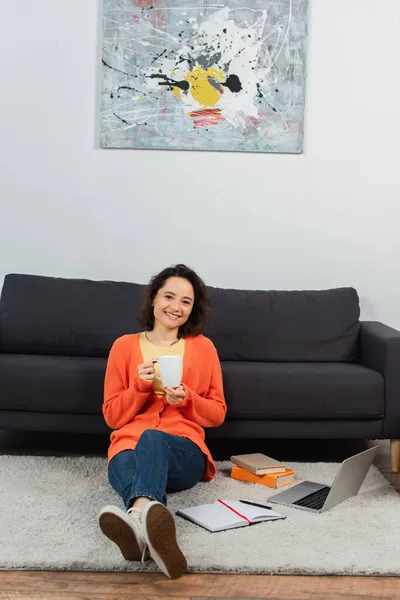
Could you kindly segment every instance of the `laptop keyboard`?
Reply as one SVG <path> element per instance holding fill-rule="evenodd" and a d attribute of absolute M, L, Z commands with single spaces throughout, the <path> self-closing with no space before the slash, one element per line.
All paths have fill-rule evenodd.
<path fill-rule="evenodd" d="M 329 493 L 331 488 L 328 486 L 326 486 L 315 492 L 309 494 L 298 500 L 293 502 L 293 504 L 301 506 L 318 510 L 322 508 Z"/>

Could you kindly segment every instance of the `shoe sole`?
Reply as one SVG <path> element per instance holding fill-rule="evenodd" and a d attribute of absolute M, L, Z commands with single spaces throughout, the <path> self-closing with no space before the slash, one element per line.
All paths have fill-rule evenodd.
<path fill-rule="evenodd" d="M 142 553 L 139 547 L 135 534 L 128 524 L 124 522 L 121 518 L 114 514 L 105 512 L 99 516 L 99 524 L 102 531 L 109 539 L 118 545 L 124 558 L 129 561 L 140 561 L 142 557 Z"/>
<path fill-rule="evenodd" d="M 175 523 L 173 517 L 167 509 L 161 505 L 155 505 L 150 508 L 146 516 L 146 530 L 148 538 L 148 543 L 150 551 L 150 555 L 159 567 L 166 575 L 172 579 L 176 579 L 182 576 L 187 567 L 187 562 L 185 557 L 177 544 Z"/>

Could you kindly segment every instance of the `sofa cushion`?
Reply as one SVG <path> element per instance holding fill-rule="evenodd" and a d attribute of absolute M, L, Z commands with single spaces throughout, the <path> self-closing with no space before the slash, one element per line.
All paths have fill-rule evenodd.
<path fill-rule="evenodd" d="M 354 360 L 357 356 L 359 332 L 359 304 L 357 292 L 351 288 L 317 291 L 246 291 L 209 288 L 213 308 L 211 321 L 205 333 L 213 340 L 222 360 L 304 362 L 337 362 Z M 144 286 L 140 284 L 11 274 L 5 277 L 0 304 L 0 352 L 106 357 L 114 340 L 123 334 L 139 332 L 141 328 L 137 320 Z"/>
<path fill-rule="evenodd" d="M 360 308 L 357 292 L 352 288 L 342 288 L 318 291 L 249 291 L 209 288 L 212 302 L 212 317 L 206 332 L 216 346 L 221 360 L 301 362 L 341 362 L 357 360 L 360 323 L 359 325 Z"/>
<path fill-rule="evenodd" d="M 308 420 L 347 420 L 382 419 L 384 415 L 384 380 L 381 374 L 360 365 L 337 363 L 296 363 L 223 362 L 222 366 L 225 392 L 228 408 L 227 419 Z"/>
<path fill-rule="evenodd" d="M 138 284 L 78 279 L 67 279 L 37 276 L 10 274 L 5 277 L 0 304 L 0 351 L 6 353 L 23 353 L 99 357 L 106 357 L 114 341 L 123 334 L 139 332 L 141 328 L 137 320 L 144 286 Z"/>
<path fill-rule="evenodd" d="M 106 358 L 93 358 L 0 354 L 0 379 L 1 383 L 0 406 L 0 411 L 7 410 L 52 413 L 102 415 L 104 381 Z"/>
<path fill-rule="evenodd" d="M 384 379 L 379 373 L 362 366 L 337 363 L 327 364 L 256 363 L 222 362 L 225 393 L 228 405 L 227 420 L 356 420 L 381 419 L 384 415 Z M 100 415 L 102 410 L 104 377 L 106 365 L 106 358 L 91 358 L 0 354 L 0 379 L 2 386 L 0 397 L 0 411 L 9 410 L 65 414 Z"/>

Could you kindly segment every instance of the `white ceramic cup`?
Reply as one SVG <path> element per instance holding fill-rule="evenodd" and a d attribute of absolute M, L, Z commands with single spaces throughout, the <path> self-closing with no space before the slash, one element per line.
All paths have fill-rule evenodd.
<path fill-rule="evenodd" d="M 164 387 L 169 387 L 176 388 L 180 386 L 182 380 L 183 366 L 183 357 L 180 355 L 166 355 L 158 358 L 155 362 L 159 362 L 160 373 L 160 377 L 157 377 L 157 379 L 161 380 Z"/>

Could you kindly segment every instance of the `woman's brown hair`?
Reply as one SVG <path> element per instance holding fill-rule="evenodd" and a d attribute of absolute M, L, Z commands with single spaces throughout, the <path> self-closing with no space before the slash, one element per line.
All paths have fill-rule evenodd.
<path fill-rule="evenodd" d="M 208 322 L 210 311 L 210 301 L 206 285 L 200 277 L 191 269 L 183 264 L 178 264 L 167 268 L 151 278 L 150 282 L 145 289 L 139 321 L 145 329 L 151 331 L 154 327 L 154 320 L 153 301 L 160 288 L 162 288 L 167 280 L 172 277 L 180 277 L 189 281 L 193 287 L 194 293 L 194 304 L 189 318 L 186 323 L 179 328 L 179 337 L 200 335 Z"/>

